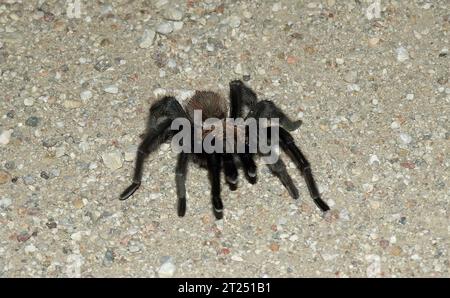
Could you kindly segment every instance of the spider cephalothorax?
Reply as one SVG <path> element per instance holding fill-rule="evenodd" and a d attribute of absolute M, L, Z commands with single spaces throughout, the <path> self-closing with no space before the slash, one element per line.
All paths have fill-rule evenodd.
<path fill-rule="evenodd" d="M 308 162 L 300 150 L 295 144 L 293 138 L 289 132 L 300 127 L 301 121 L 291 121 L 273 102 L 265 100 L 258 102 L 256 94 L 241 81 L 237 80 L 230 82 L 230 104 L 228 109 L 227 101 L 219 94 L 209 91 L 195 91 L 183 100 L 170 96 L 164 96 L 151 106 L 145 136 L 138 148 L 134 173 L 133 182 L 121 195 L 120 199 L 124 200 L 131 196 L 140 186 L 145 158 L 161 144 L 180 132 L 171 128 L 173 122 L 178 119 L 186 120 L 194 125 L 187 131 L 193 138 L 188 138 L 188 143 L 194 147 L 195 133 L 199 134 L 200 140 L 212 139 L 213 145 L 220 141 L 224 144 L 231 141 L 235 144 L 244 146 L 245 151 L 208 150 L 201 146 L 200 151 L 184 150 L 179 153 L 175 171 L 178 202 L 178 216 L 184 216 L 186 209 L 186 192 L 185 185 L 188 161 L 197 161 L 208 169 L 211 187 L 213 210 L 217 220 L 223 217 L 223 206 L 220 194 L 221 185 L 220 176 L 223 169 L 226 181 L 232 191 L 237 189 L 238 175 L 238 165 L 242 167 L 247 180 L 252 184 L 257 183 L 256 166 L 254 160 L 255 154 L 263 155 L 268 153 L 250 149 L 249 138 L 258 138 L 261 133 L 269 137 L 271 144 L 275 144 L 273 131 L 274 125 L 270 120 L 276 120 L 276 142 L 292 159 L 304 177 L 311 196 L 318 207 L 323 211 L 329 210 L 328 205 L 321 199 Z M 287 171 L 284 163 L 278 155 L 275 160 L 267 164 L 272 173 L 277 176 L 293 198 L 297 200 L 299 193 Z M 269 124 L 265 126 L 258 125 L 258 131 L 250 131 L 247 125 L 237 125 L 231 121 L 239 118 L 260 120 L 269 118 Z M 221 131 L 200 125 L 200 132 L 196 132 L 196 112 L 201 112 L 200 122 L 204 123 L 212 119 L 214 127 L 220 126 Z M 244 107 L 249 111 L 244 116 Z M 225 144 L 219 148 L 225 149 Z"/>

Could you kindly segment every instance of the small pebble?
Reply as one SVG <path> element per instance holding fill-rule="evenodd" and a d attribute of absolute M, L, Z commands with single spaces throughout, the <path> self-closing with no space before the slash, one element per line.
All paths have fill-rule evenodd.
<path fill-rule="evenodd" d="M 104 58 L 100 58 L 102 59 L 98 60 L 94 66 L 94 69 L 100 72 L 103 72 L 112 67 L 112 62 L 108 59 Z"/>
<path fill-rule="evenodd" d="M 64 107 L 68 109 L 75 109 L 81 107 L 82 103 L 80 101 L 70 100 L 65 100 L 63 104 Z"/>
<path fill-rule="evenodd" d="M 123 164 L 122 155 L 119 151 L 114 151 L 116 152 L 103 153 L 102 156 L 103 163 L 104 163 L 106 167 L 112 170 L 115 170 L 121 168 Z"/>
<path fill-rule="evenodd" d="M 24 250 L 26 254 L 27 253 L 32 253 L 37 251 L 37 248 L 32 244 L 30 244 L 26 246 Z"/>
<path fill-rule="evenodd" d="M 158 270 L 158 276 L 162 278 L 168 278 L 173 276 L 176 270 L 176 266 L 173 263 L 171 258 L 170 258 L 164 262 Z"/>
<path fill-rule="evenodd" d="M 125 150 L 124 155 L 124 160 L 128 162 L 132 162 L 136 156 L 137 146 L 133 145 L 131 145 Z"/>
<path fill-rule="evenodd" d="M 405 133 L 400 133 L 400 139 L 404 144 L 408 144 L 411 143 L 412 139 L 413 138 L 409 135 Z"/>
<path fill-rule="evenodd" d="M 85 101 L 90 99 L 91 97 L 92 99 L 92 91 L 88 90 L 85 90 L 81 92 L 80 95 L 81 100 Z"/>
<path fill-rule="evenodd" d="M 406 97 L 407 100 L 413 100 L 414 98 L 414 94 L 407 94 Z"/>
<path fill-rule="evenodd" d="M 165 35 L 170 34 L 174 29 L 172 25 L 172 23 L 168 22 L 162 22 L 164 23 L 160 23 L 156 28 L 156 32 L 161 33 L 159 34 Z"/>
<path fill-rule="evenodd" d="M 12 204 L 12 200 L 9 198 L 3 198 L 1 199 L 0 200 L 0 208 L 7 208 Z M 1 181 L 0 183 L 1 185 Z"/>
<path fill-rule="evenodd" d="M 28 118 L 25 123 L 26 126 L 35 127 L 37 127 L 39 125 L 40 119 L 38 117 L 32 116 Z"/>
<path fill-rule="evenodd" d="M 349 83 L 356 83 L 358 79 L 358 75 L 357 71 L 348 71 L 344 76 L 344 80 Z"/>
<path fill-rule="evenodd" d="M 368 41 L 368 43 L 369 47 L 373 48 L 379 43 L 380 39 L 377 37 L 372 37 L 374 38 L 370 38 Z"/>
<path fill-rule="evenodd" d="M 3 145 L 7 145 L 10 141 L 13 130 L 11 129 L 9 130 L 5 130 L 0 133 L 0 145 L 5 146 Z"/>
<path fill-rule="evenodd" d="M 345 61 L 343 61 L 345 60 L 341 58 L 337 58 L 335 59 L 336 63 L 336 64 L 341 65 L 343 65 Z"/>
<path fill-rule="evenodd" d="M 154 30 L 149 29 L 145 29 L 143 34 L 139 42 L 139 47 L 145 49 L 149 48 L 153 43 L 155 39 L 156 34 Z"/>
<path fill-rule="evenodd" d="M 71 234 L 71 239 L 75 241 L 80 241 L 82 238 L 82 232 L 80 231 L 76 232 Z"/>
<path fill-rule="evenodd" d="M 3 184 L 5 184 L 11 180 L 11 177 L 9 173 L 5 171 L 1 170 L 0 171 L 0 185 Z"/>
<path fill-rule="evenodd" d="M 281 10 L 282 6 L 280 2 L 276 2 L 278 3 L 273 4 L 272 9 L 273 12 L 277 12 Z"/>
<path fill-rule="evenodd" d="M 25 185 L 33 185 L 35 182 L 35 180 L 33 176 L 31 175 L 27 175 L 23 177 L 23 181 Z"/>
<path fill-rule="evenodd" d="M 238 28 L 240 26 L 241 22 L 240 17 L 238 16 L 230 16 L 228 20 L 228 25 L 229 23 L 230 27 L 234 28 Z"/>
<path fill-rule="evenodd" d="M 116 94 L 120 91 L 119 90 L 117 86 L 118 85 L 107 85 L 109 86 L 105 86 L 103 90 L 107 93 L 112 94 Z"/>
<path fill-rule="evenodd" d="M 369 164 L 372 165 L 375 163 L 380 164 L 380 160 L 378 159 L 377 155 L 371 155 L 369 159 Z"/>
<path fill-rule="evenodd" d="M 293 242 L 297 241 L 299 238 L 297 235 L 293 235 L 289 237 L 289 240 Z"/>
<path fill-rule="evenodd" d="M 16 168 L 15 162 L 13 161 L 6 161 L 4 167 L 8 170 L 12 170 Z"/>
<path fill-rule="evenodd" d="M 169 20 L 178 21 L 182 20 L 183 18 L 183 13 L 182 11 L 178 9 L 173 7 L 169 7 L 169 8 L 165 10 L 163 15 L 165 19 Z"/>
<path fill-rule="evenodd" d="M 34 99 L 32 98 L 28 98 L 24 99 L 24 105 L 27 106 L 33 106 L 34 102 Z"/>
<path fill-rule="evenodd" d="M 108 249 L 107 250 L 105 253 L 104 258 L 104 264 L 106 265 L 110 265 L 113 261 L 114 263 L 115 255 L 114 257 L 114 252 L 112 250 Z"/>
<path fill-rule="evenodd" d="M 243 260 L 243 258 L 238 255 L 233 255 L 231 258 L 232 260 L 238 262 L 242 262 Z"/>
<path fill-rule="evenodd" d="M 407 49 L 403 47 L 400 47 L 396 49 L 397 60 L 400 62 L 403 62 L 409 59 L 409 54 Z"/>
<path fill-rule="evenodd" d="M 41 171 L 40 176 L 42 178 L 46 180 L 48 180 L 50 177 L 47 172 L 43 171 Z"/>
<path fill-rule="evenodd" d="M 396 129 L 400 128 L 400 124 L 396 121 L 393 121 L 390 126 L 392 129 Z"/>

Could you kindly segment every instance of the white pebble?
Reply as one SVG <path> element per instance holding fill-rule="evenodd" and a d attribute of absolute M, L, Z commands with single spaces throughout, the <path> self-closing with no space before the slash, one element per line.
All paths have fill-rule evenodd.
<path fill-rule="evenodd" d="M 380 277 L 381 271 L 381 260 L 380 256 L 376 255 L 367 255 L 366 258 L 365 258 L 368 263 L 369 261 L 369 266 L 368 266 L 366 271 L 367 277 L 371 278 L 376 277 Z"/>
<path fill-rule="evenodd" d="M 84 101 L 89 100 L 92 96 L 92 91 L 88 90 L 85 90 L 80 93 L 80 98 Z"/>
<path fill-rule="evenodd" d="M 112 170 L 115 170 L 121 168 L 123 164 L 122 156 L 121 152 L 117 151 L 112 151 L 114 152 L 103 153 L 102 156 L 103 163 L 104 163 L 106 167 Z"/>
<path fill-rule="evenodd" d="M 407 94 L 406 97 L 407 100 L 413 100 L 414 98 L 414 94 Z"/>
<path fill-rule="evenodd" d="M 13 131 L 12 129 L 8 130 L 5 130 L 0 133 L 0 145 L 6 145 L 10 142 L 10 138 Z"/>
<path fill-rule="evenodd" d="M 343 62 L 345 62 L 343 58 L 337 58 L 335 59 L 336 63 L 336 64 L 341 65 L 345 63 Z"/>
<path fill-rule="evenodd" d="M 0 207 L 3 208 L 7 208 L 12 204 L 12 200 L 9 198 L 2 198 L 4 199 L 0 199 Z"/>
<path fill-rule="evenodd" d="M 176 270 L 176 267 L 174 263 L 173 265 L 171 258 L 161 265 L 161 266 L 158 271 L 158 276 L 162 278 L 166 278 L 171 277 L 173 276 Z"/>
<path fill-rule="evenodd" d="M 237 255 L 234 255 L 230 258 L 234 261 L 241 262 L 243 261 L 243 258 Z"/>
<path fill-rule="evenodd" d="M 372 165 L 375 163 L 381 164 L 380 163 L 380 161 L 377 156 L 378 155 L 374 155 L 374 154 L 370 156 L 369 160 L 369 164 Z"/>
<path fill-rule="evenodd" d="M 30 244 L 26 246 L 24 250 L 27 253 L 32 253 L 38 250 L 37 249 L 33 244 L 32 244 Z"/>
<path fill-rule="evenodd" d="M 289 240 L 293 242 L 297 241 L 299 238 L 297 235 L 291 235 L 293 236 L 289 237 Z"/>
<path fill-rule="evenodd" d="M 409 59 L 409 53 L 407 49 L 403 47 L 400 47 L 396 49 L 397 59 L 399 62 L 403 62 Z"/>
<path fill-rule="evenodd" d="M 137 146 L 133 145 L 130 145 L 126 150 L 124 154 L 124 157 L 125 161 L 130 162 L 134 160 L 136 153 L 137 149 Z"/>
<path fill-rule="evenodd" d="M 118 87 L 115 85 L 109 85 L 107 86 L 103 89 L 106 93 L 114 94 L 117 94 L 118 92 Z"/>
<path fill-rule="evenodd" d="M 176 21 L 172 23 L 174 31 L 178 31 L 182 29 L 184 24 L 182 21 Z"/>
<path fill-rule="evenodd" d="M 235 66 L 234 71 L 236 74 L 243 74 L 243 72 L 242 65 L 239 63 Z"/>
<path fill-rule="evenodd" d="M 32 98 L 28 98 L 24 99 L 24 105 L 27 106 L 32 106 L 34 103 L 34 99 Z"/>
<path fill-rule="evenodd" d="M 393 121 L 390 126 L 392 129 L 396 129 L 400 128 L 400 124 L 396 121 Z"/>
<path fill-rule="evenodd" d="M 83 232 L 80 231 L 76 232 L 72 234 L 71 235 L 71 239 L 75 241 L 80 241 L 82 238 L 82 233 Z"/>
<path fill-rule="evenodd" d="M 239 27 L 241 22 L 240 17 L 236 16 L 233 16 L 229 17 L 228 21 L 229 25 L 233 28 L 237 28 Z"/>
<path fill-rule="evenodd" d="M 182 11 L 178 9 L 173 7 L 169 7 L 169 8 L 165 10 L 164 14 L 164 18 L 168 19 L 169 20 L 179 21 L 182 20 L 183 16 L 183 12 Z"/>
<path fill-rule="evenodd" d="M 368 20 L 371 20 L 375 18 L 379 18 L 381 17 L 381 13 L 380 0 L 375 0 L 371 5 L 370 4 L 366 10 L 366 16 Z"/>
<path fill-rule="evenodd" d="M 411 136 L 405 133 L 400 133 L 400 139 L 404 144 L 408 144 L 411 143 L 412 139 Z"/>
<path fill-rule="evenodd" d="M 281 10 L 282 7 L 280 2 L 276 2 L 278 3 L 273 4 L 272 9 L 273 12 L 277 12 Z"/>
<path fill-rule="evenodd" d="M 156 32 L 157 32 L 164 35 L 170 34 L 173 30 L 174 29 L 172 25 L 172 23 L 168 22 L 163 22 L 165 23 L 160 23 L 156 28 Z"/>

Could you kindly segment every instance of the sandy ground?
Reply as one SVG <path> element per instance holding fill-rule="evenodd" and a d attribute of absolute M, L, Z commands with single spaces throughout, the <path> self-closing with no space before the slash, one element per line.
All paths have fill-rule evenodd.
<path fill-rule="evenodd" d="M 449 120 L 450 107 L 449 54 L 450 3 L 446 1 L 295 1 L 197 1 L 48 1 L 2 0 L 0 9 L 0 277 L 61 276 L 290 277 L 382 277 L 449 276 Z M 303 120 L 303 126 L 293 134 L 310 161 L 322 194 L 333 210 L 324 216 L 311 201 L 305 183 L 292 163 L 287 164 L 302 196 L 294 202 L 279 181 L 260 165 L 258 185 L 249 185 L 241 174 L 239 189 L 233 193 L 224 185 L 222 193 L 225 206 L 225 220 L 215 221 L 211 211 L 207 172 L 192 165 L 188 170 L 188 211 L 184 218 L 177 218 L 174 174 L 175 156 L 166 143 L 148 159 L 141 189 L 125 203 L 118 200 L 118 196 L 131 180 L 134 155 L 149 107 L 161 89 L 211 89 L 227 94 L 228 82 L 236 78 L 245 79 L 261 99 L 272 99 L 292 117 Z"/>

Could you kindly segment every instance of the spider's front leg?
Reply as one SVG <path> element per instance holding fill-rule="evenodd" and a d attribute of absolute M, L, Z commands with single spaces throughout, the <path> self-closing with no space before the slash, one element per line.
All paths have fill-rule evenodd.
<path fill-rule="evenodd" d="M 230 81 L 230 103 L 231 107 L 230 112 L 230 117 L 234 119 L 238 118 L 242 118 L 243 110 L 244 107 L 252 109 L 255 104 L 257 104 L 258 100 L 255 92 L 245 85 L 242 81 L 238 80 Z M 237 155 L 241 162 L 246 178 L 251 184 L 255 184 L 257 181 L 257 169 L 256 165 L 254 161 L 254 154 L 249 153 L 249 148 L 246 144 L 245 149 L 245 153 L 238 153 Z M 245 133 L 248 135 L 248 128 Z"/>
<path fill-rule="evenodd" d="M 125 200 L 128 198 L 140 187 L 142 178 L 144 161 L 152 151 L 154 151 L 161 142 L 166 138 L 165 134 L 166 130 L 170 128 L 171 120 L 166 118 L 157 128 L 149 130 L 144 139 L 139 146 L 137 152 L 136 156 L 136 160 L 132 184 L 120 195 L 120 200 Z"/>
<path fill-rule="evenodd" d="M 147 124 L 147 131 L 143 140 L 139 146 L 137 152 L 134 172 L 132 184 L 125 189 L 120 196 L 120 200 L 125 200 L 128 198 L 140 187 L 142 178 L 144 162 L 148 155 L 157 149 L 159 145 L 170 137 L 172 132 L 170 128 L 172 122 L 175 118 L 182 117 L 186 117 L 184 110 L 174 97 L 167 96 L 159 100 L 152 105 L 150 109 L 150 113 Z"/>

